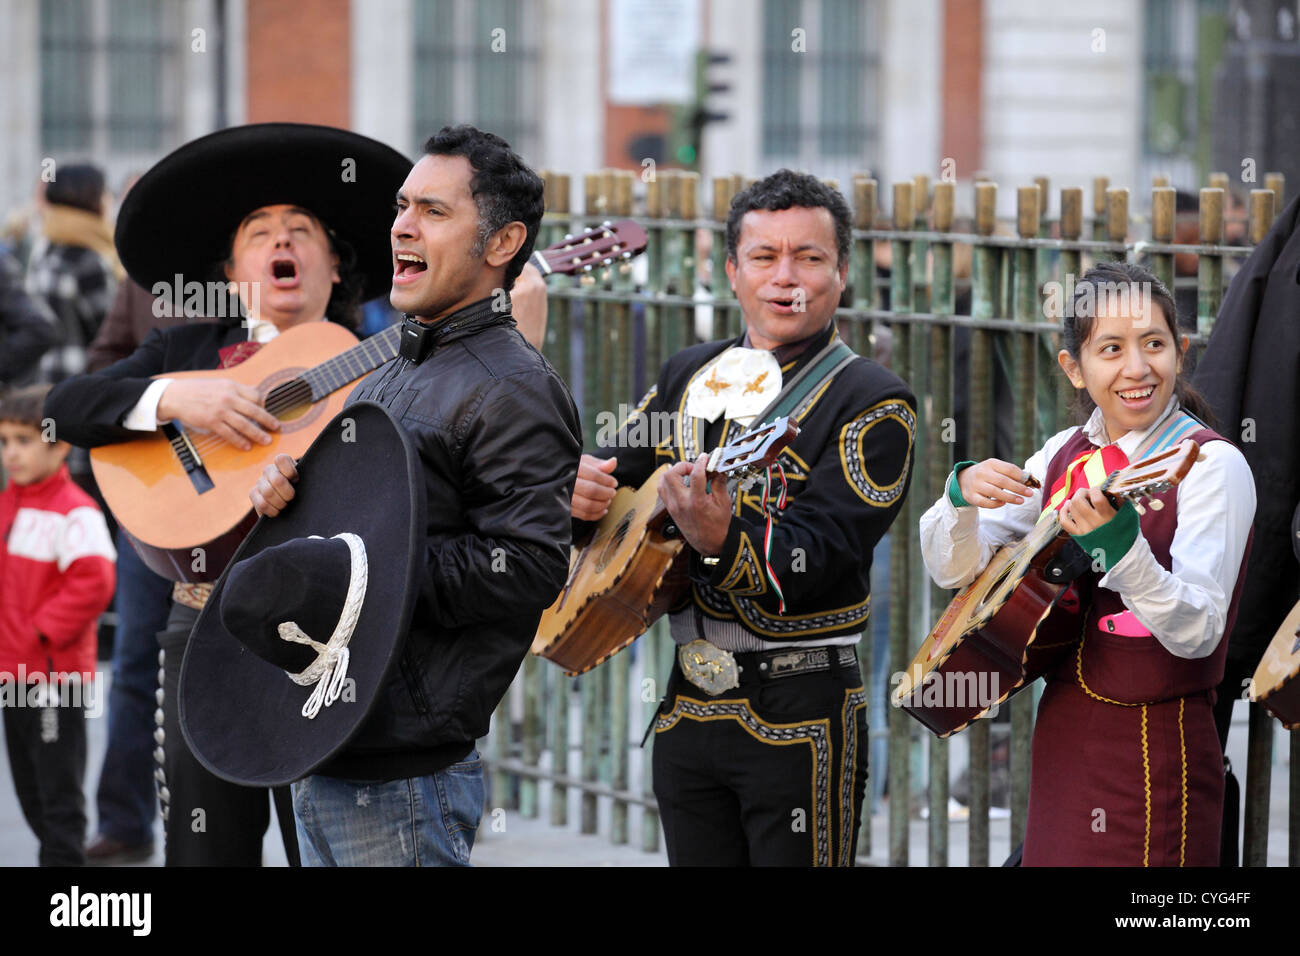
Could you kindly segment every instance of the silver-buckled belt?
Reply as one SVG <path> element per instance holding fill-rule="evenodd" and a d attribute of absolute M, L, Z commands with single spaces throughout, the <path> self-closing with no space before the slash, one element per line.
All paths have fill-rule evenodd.
<path fill-rule="evenodd" d="M 757 666 L 760 678 L 773 679 L 805 673 L 832 670 L 832 659 L 842 668 L 857 667 L 856 648 L 851 645 L 831 645 L 783 650 L 757 652 L 753 655 L 758 659 Z"/>
<path fill-rule="evenodd" d="M 739 686 L 741 673 L 751 667 L 761 681 L 809 673 L 832 670 L 832 660 L 841 668 L 857 667 L 856 648 L 851 645 L 810 647 L 758 652 L 733 653 L 703 640 L 697 640 L 678 647 L 678 661 L 683 674 L 690 683 L 713 696 Z"/>

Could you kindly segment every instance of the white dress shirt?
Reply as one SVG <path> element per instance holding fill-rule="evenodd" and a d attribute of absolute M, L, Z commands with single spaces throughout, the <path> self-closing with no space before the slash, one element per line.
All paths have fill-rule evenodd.
<path fill-rule="evenodd" d="M 153 431 L 165 423 L 157 418 L 157 409 L 164 391 L 173 380 L 169 378 L 160 378 L 151 383 L 138 401 L 123 418 L 122 426 L 130 430 Z M 245 319 L 249 332 L 248 340 L 264 344 L 279 335 L 279 329 L 269 321 L 257 319 Z"/>
<path fill-rule="evenodd" d="M 1204 461 L 1198 461 L 1176 489 L 1177 527 L 1170 547 L 1171 571 L 1161 567 L 1140 531 L 1130 550 L 1100 579 L 1098 585 L 1118 593 L 1123 603 L 1167 650 L 1180 658 L 1197 659 L 1211 655 L 1222 638 L 1231 598 L 1255 512 L 1256 500 L 1253 477 L 1243 454 L 1227 441 L 1215 441 L 1203 446 Z M 946 493 L 920 518 L 920 537 L 924 562 L 933 579 L 943 588 L 962 588 L 975 579 L 999 547 L 1022 538 L 1032 529 L 1042 511 L 1044 489 L 1037 489 L 1021 505 L 1005 504 L 999 508 L 955 507 Z M 1072 427 L 1053 436 L 1023 467 L 1042 483 L 1048 464 L 1076 431 Z M 1108 443 L 1103 417 L 1097 408 L 1084 427 L 1087 438 L 1098 447 Z M 1128 432 L 1115 443 L 1127 456 L 1135 452 L 1152 429 Z M 1157 421 L 1158 426 L 1176 409 L 1174 398 Z"/>

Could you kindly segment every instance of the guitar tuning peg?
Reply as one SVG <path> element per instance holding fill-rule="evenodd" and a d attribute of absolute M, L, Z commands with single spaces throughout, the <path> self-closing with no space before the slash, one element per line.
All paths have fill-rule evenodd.
<path fill-rule="evenodd" d="M 1142 505 L 1140 501 L 1135 499 L 1134 504 L 1135 509 L 1139 515 L 1146 515 L 1146 508 Z"/>
<path fill-rule="evenodd" d="M 592 286 L 595 284 L 595 280 L 593 276 L 589 274 L 580 275 L 579 282 L 581 286 Z"/>
<path fill-rule="evenodd" d="M 630 274 L 631 270 L 630 264 L 626 263 L 621 263 L 618 270 L 621 275 L 625 275 Z"/>
<path fill-rule="evenodd" d="M 1162 510 L 1164 506 L 1164 502 L 1159 499 L 1152 498 L 1148 503 L 1150 508 L 1154 511 L 1158 511 Z"/>
<path fill-rule="evenodd" d="M 571 233 L 566 233 L 563 239 L 567 242 L 571 242 L 574 238 Z"/>

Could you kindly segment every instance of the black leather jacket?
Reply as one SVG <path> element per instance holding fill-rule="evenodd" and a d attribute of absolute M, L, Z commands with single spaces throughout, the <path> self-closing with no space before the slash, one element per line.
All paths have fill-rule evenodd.
<path fill-rule="evenodd" d="M 547 362 L 522 338 L 509 314 L 493 312 L 489 298 L 459 311 L 435 325 L 433 349 L 421 363 L 398 357 L 360 382 L 347 401 L 371 400 L 385 405 L 411 436 L 422 460 L 427 496 L 427 566 L 406 645 L 367 721 L 345 750 L 318 773 L 350 779 L 384 780 L 430 773 L 463 758 L 488 729 L 490 717 L 528 652 L 542 611 L 552 603 L 567 578 L 571 535 L 570 506 L 582 444 L 578 413 L 568 389 Z M 358 476 L 357 493 L 382 493 L 381 477 Z"/>

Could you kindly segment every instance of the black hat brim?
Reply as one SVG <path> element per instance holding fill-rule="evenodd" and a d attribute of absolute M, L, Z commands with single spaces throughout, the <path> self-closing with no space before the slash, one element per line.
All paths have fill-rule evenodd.
<path fill-rule="evenodd" d="M 198 761 L 221 779 L 247 786 L 280 786 L 307 776 L 342 750 L 365 721 L 405 640 L 424 567 L 425 504 L 417 454 L 406 434 L 381 405 L 361 401 L 344 409 L 324 430 L 301 459 L 295 497 L 280 516 L 259 519 L 216 584 L 188 640 L 178 687 L 178 716 L 184 738 Z M 328 537 L 344 532 L 353 532 L 364 540 L 369 568 L 363 608 L 349 645 L 348 677 L 354 689 L 309 719 L 300 712 L 313 688 L 295 684 L 285 672 L 253 653 L 225 628 L 219 608 L 231 568 L 266 549 L 305 535 Z M 329 635 L 311 635 L 323 643 Z"/>
<path fill-rule="evenodd" d="M 306 124 L 266 123 L 229 128 L 198 138 L 176 149 L 144 173 L 124 198 L 117 220 L 115 242 L 122 265 L 135 281 L 151 291 L 158 282 L 209 282 L 214 268 L 227 257 L 232 236 L 243 218 L 262 205 L 291 204 L 307 209 L 355 251 L 364 301 L 390 292 L 393 269 L 389 233 L 394 218 L 394 197 L 412 167 L 410 160 L 387 145 L 344 129 Z"/>

